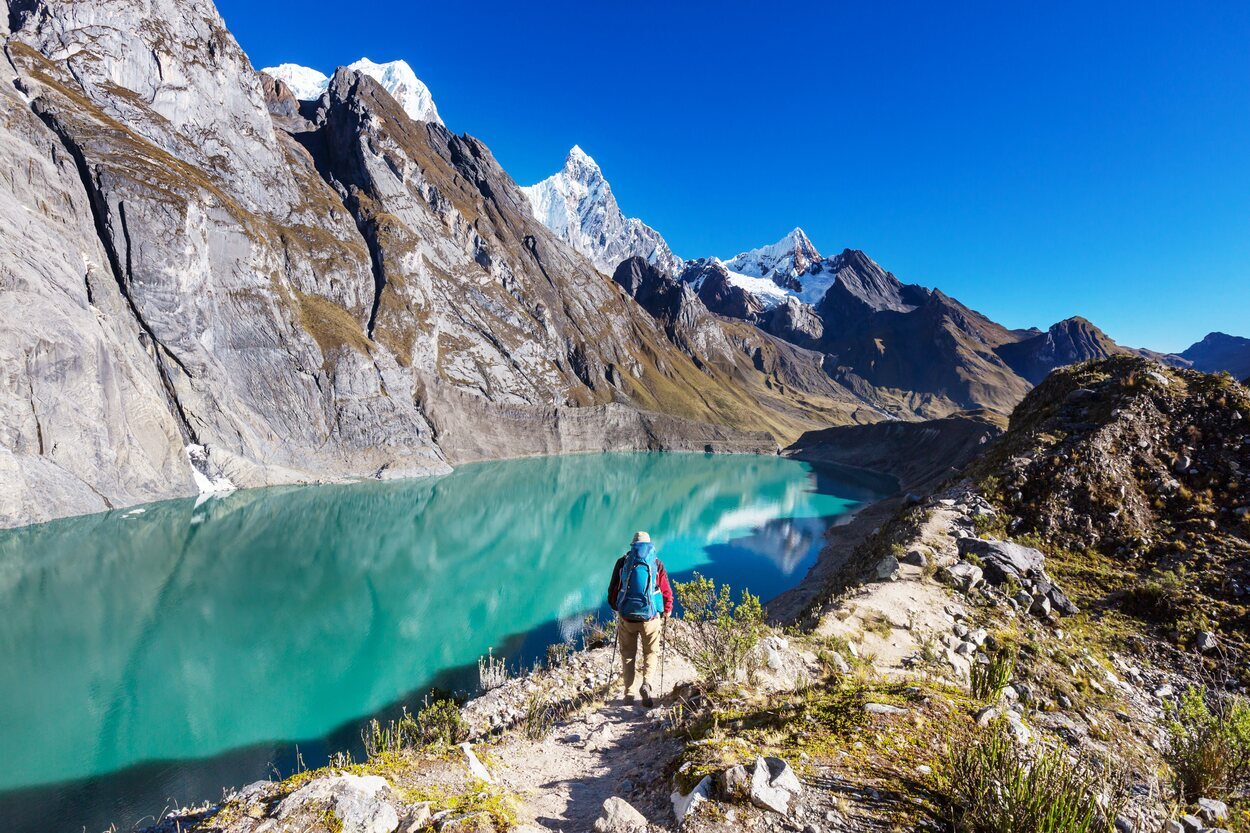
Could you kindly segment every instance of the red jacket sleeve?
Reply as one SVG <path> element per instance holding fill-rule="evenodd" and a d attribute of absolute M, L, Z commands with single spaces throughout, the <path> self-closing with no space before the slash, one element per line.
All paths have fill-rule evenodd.
<path fill-rule="evenodd" d="M 673 608 L 673 591 L 665 568 L 662 562 L 657 561 L 658 571 L 658 580 L 659 588 L 663 597 L 664 605 L 664 615 L 671 615 Z"/>

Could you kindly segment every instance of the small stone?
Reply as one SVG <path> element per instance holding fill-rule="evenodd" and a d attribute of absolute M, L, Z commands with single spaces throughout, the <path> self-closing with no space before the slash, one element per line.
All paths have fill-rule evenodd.
<path fill-rule="evenodd" d="M 882 559 L 877 565 L 875 569 L 876 579 L 884 581 L 892 581 L 897 579 L 899 574 L 900 564 L 899 560 L 893 555 L 889 555 Z"/>
<path fill-rule="evenodd" d="M 1215 634 L 1209 631 L 1206 631 L 1199 634 L 1195 644 L 1197 649 L 1202 653 L 1208 653 L 1214 651 L 1218 647 L 1218 643 L 1216 639 Z"/>
<path fill-rule="evenodd" d="M 1164 684 L 1155 689 L 1154 696 L 1159 699 L 1166 699 L 1174 696 L 1174 688 L 1169 684 Z"/>
<path fill-rule="evenodd" d="M 1164 824 L 1162 833 L 1185 833 L 1184 827 L 1178 820 L 1167 820 Z"/>
<path fill-rule="evenodd" d="M 975 716 L 975 721 L 979 726 L 984 727 L 989 725 L 1000 716 L 1000 711 L 996 707 L 988 706 L 978 711 Z"/>
<path fill-rule="evenodd" d="M 1115 818 L 1114 827 L 1117 833 L 1135 833 L 1135 826 L 1131 820 L 1124 816 L 1120 815 Z"/>
<path fill-rule="evenodd" d="M 745 766 L 740 764 L 730 767 L 720 775 L 720 795 L 727 800 L 741 800 L 749 798 L 750 790 L 750 776 Z"/>
<path fill-rule="evenodd" d="M 864 704 L 863 708 L 866 713 L 880 715 L 897 715 L 906 714 L 908 710 L 887 704 L 869 702 Z"/>
<path fill-rule="evenodd" d="M 1199 799 L 1197 803 L 1200 815 L 1209 822 L 1213 823 L 1225 820 L 1229 815 L 1229 811 L 1227 805 L 1221 801 L 1204 797 Z"/>
<path fill-rule="evenodd" d="M 939 578 L 964 593 L 969 592 L 983 582 L 983 573 L 981 568 L 966 561 L 960 561 L 942 570 L 939 574 Z"/>
<path fill-rule="evenodd" d="M 978 647 L 983 645 L 988 637 L 988 633 L 984 628 L 979 628 L 968 633 L 967 639 Z"/>
<path fill-rule="evenodd" d="M 1199 833 L 1205 828 L 1205 824 L 1197 817 L 1191 814 L 1181 815 L 1179 820 L 1183 830 L 1187 833 Z"/>

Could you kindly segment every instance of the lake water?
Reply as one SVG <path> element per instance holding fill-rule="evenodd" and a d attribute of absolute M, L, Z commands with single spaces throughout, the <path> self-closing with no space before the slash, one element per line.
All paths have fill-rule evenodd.
<path fill-rule="evenodd" d="M 446 477 L 349 485 L 251 490 L 203 502 L 179 500 L 0 532 L 0 827 L 7 830 L 98 832 L 114 821 L 123 829 L 168 805 L 220 798 L 222 789 L 293 769 L 296 745 L 309 766 L 323 762 L 329 751 L 356 746 L 363 721 L 418 702 L 431 687 L 473 690 L 477 659 L 490 649 L 517 664 L 528 664 L 555 640 L 576 640 L 584 615 L 603 608 L 610 568 L 637 529 L 649 530 L 673 579 L 687 579 L 695 570 L 768 598 L 797 583 L 820 549 L 825 529 L 883 491 L 886 484 L 781 458 L 653 453 L 566 456 L 465 465 Z"/>

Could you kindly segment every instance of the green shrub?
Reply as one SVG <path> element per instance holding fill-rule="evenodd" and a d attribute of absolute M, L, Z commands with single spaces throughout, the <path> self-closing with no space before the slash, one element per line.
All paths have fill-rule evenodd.
<path fill-rule="evenodd" d="M 1239 696 L 1218 696 L 1201 687 L 1190 687 L 1169 710 L 1167 727 L 1168 737 L 1165 757 L 1176 773 L 1178 788 L 1188 802 L 1202 797 L 1226 797 L 1250 785 L 1250 702 Z"/>
<path fill-rule="evenodd" d="M 1083 766 L 1073 762 L 1060 750 L 1044 748 L 1033 754 L 1018 746 L 1005 726 L 998 723 L 985 731 L 950 743 L 934 769 L 935 781 L 949 823 L 957 833 L 1104 833 L 1113 829 L 1113 820 L 1125 803 L 1126 791 L 1117 779 L 1104 779 Z M 1104 812 L 1098 810 L 1099 784 L 1105 780 L 1113 782 Z"/>
<path fill-rule="evenodd" d="M 764 628 L 763 609 L 757 597 L 743 590 L 739 602 L 734 604 L 729 586 L 721 584 L 718 592 L 715 582 L 695 572 L 692 582 L 674 583 L 676 598 L 683 608 L 682 627 L 673 629 L 671 641 L 675 650 L 692 664 L 704 684 L 714 688 L 749 678 L 755 667 L 757 645 Z"/>
<path fill-rule="evenodd" d="M 970 684 L 972 696 L 986 703 L 997 700 L 1011 680 L 1014 673 L 1017 657 L 1016 650 L 1009 648 L 1003 648 L 989 653 L 988 662 L 974 661 L 970 669 Z"/>
<path fill-rule="evenodd" d="M 399 720 L 392 720 L 383 726 L 377 719 L 370 720 L 362 730 L 362 740 L 367 759 L 372 759 L 381 755 L 415 747 L 420 744 L 420 728 L 417 722 L 405 707 Z"/>
<path fill-rule="evenodd" d="M 460 743 L 468 737 L 468 728 L 463 719 L 458 705 L 452 700 L 436 700 L 425 707 L 417 714 L 416 722 L 419 727 L 419 741 L 425 745 L 443 745 L 448 746 Z"/>

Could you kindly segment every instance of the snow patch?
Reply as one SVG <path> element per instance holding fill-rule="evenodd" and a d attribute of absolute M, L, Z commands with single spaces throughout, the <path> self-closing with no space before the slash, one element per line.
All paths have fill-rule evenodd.
<path fill-rule="evenodd" d="M 201 496 L 220 494 L 227 494 L 237 489 L 230 479 L 221 473 L 213 474 L 209 459 L 208 451 L 205 446 L 197 444 L 189 444 L 184 448 L 191 466 L 193 477 Z"/>
<path fill-rule="evenodd" d="M 330 79 L 323 73 L 317 70 L 292 63 L 284 63 L 274 67 L 268 67 L 260 70 L 266 74 L 285 83 L 298 100 L 313 100 L 319 98 L 328 87 Z"/>

